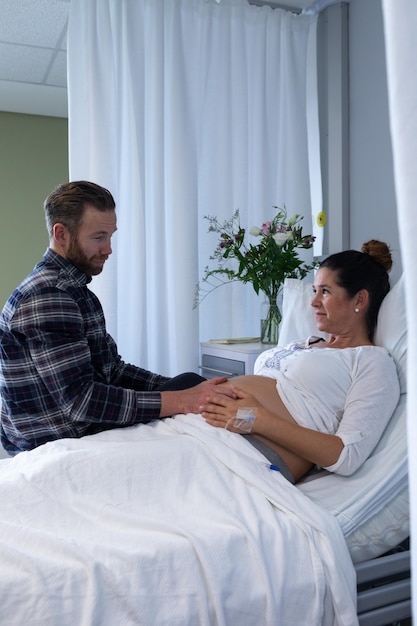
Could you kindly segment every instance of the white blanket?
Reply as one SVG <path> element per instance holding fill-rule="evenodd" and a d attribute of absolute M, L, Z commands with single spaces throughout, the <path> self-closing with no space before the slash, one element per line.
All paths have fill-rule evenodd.
<path fill-rule="evenodd" d="M 340 528 L 334 517 L 309 499 L 264 462 L 262 455 L 240 436 L 207 426 L 200 416 L 190 415 L 125 429 L 119 429 L 76 440 L 60 440 L 0 462 L 0 623 L 9 625 L 54 626 L 237 626 L 328 626 L 357 624 L 355 572 Z"/>

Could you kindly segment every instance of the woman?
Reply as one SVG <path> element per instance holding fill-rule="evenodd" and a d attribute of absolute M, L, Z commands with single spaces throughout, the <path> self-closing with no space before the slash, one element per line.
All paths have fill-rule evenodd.
<path fill-rule="evenodd" d="M 346 475 L 353 473 L 371 454 L 394 410 L 399 398 L 399 386 L 395 363 L 385 349 L 374 345 L 373 341 L 379 307 L 390 288 L 388 274 L 392 265 L 392 258 L 387 244 L 372 239 L 362 246 L 361 252 L 351 250 L 332 255 L 322 262 L 314 279 L 312 301 L 318 330 L 327 334 L 326 338 L 316 337 L 267 351 L 260 356 L 256 365 L 256 375 L 239 377 L 225 383 L 233 388 L 237 399 L 215 394 L 202 409 L 202 415 L 209 424 L 242 433 L 240 415 L 243 409 L 253 418 L 242 423 L 250 428 L 247 440 L 262 452 L 291 482 L 296 482 L 315 465 Z"/>

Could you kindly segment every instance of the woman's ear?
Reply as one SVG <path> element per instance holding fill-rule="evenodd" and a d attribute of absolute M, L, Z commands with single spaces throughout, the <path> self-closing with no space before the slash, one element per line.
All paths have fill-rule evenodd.
<path fill-rule="evenodd" d="M 354 298 L 355 306 L 356 307 L 361 309 L 365 308 L 368 304 L 369 300 L 369 294 L 368 290 L 365 289 L 361 289 L 361 290 L 357 292 Z"/>

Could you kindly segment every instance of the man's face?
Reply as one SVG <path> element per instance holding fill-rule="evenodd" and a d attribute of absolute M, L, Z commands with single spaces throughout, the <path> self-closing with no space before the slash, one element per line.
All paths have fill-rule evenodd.
<path fill-rule="evenodd" d="M 112 253 L 111 242 L 111 238 L 116 230 L 116 216 L 115 211 L 109 211 L 101 212 L 91 206 L 87 206 L 85 211 L 76 236 L 71 239 L 65 257 L 82 272 L 90 276 L 98 275 L 102 271 L 104 264 L 108 257 Z"/>

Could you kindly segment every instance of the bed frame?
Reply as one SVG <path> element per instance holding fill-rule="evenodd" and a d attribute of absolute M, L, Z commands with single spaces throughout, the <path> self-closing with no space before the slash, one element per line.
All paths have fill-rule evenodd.
<path fill-rule="evenodd" d="M 384 626 L 405 619 L 411 618 L 411 587 L 409 538 L 407 539 L 395 549 L 380 557 L 354 565 L 357 575 L 358 595 L 357 600 L 359 626 Z"/>

